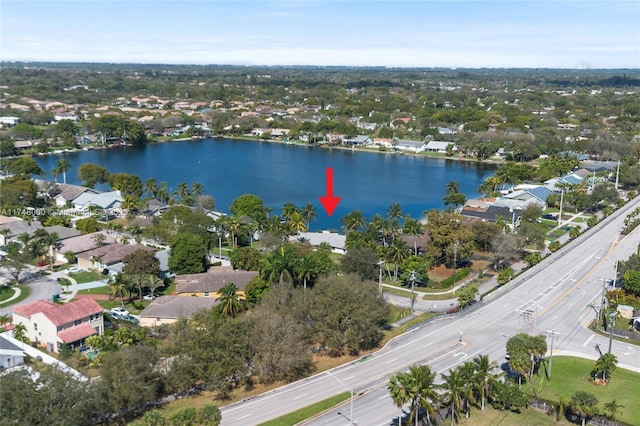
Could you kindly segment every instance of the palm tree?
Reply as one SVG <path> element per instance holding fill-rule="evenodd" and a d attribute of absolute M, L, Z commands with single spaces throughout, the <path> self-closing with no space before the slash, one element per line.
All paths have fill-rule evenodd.
<path fill-rule="evenodd" d="M 403 232 L 404 234 L 412 236 L 414 240 L 414 254 L 418 256 L 417 247 L 417 236 L 425 234 L 424 228 L 420 221 L 416 219 L 410 218 L 412 217 L 407 217 L 403 226 Z"/>
<path fill-rule="evenodd" d="M 291 202 L 286 202 L 288 203 L 285 203 L 282 209 L 282 215 L 285 221 L 289 221 L 293 215 L 295 213 L 299 213 L 299 210 L 297 206 Z"/>
<path fill-rule="evenodd" d="M 297 261 L 297 253 L 296 248 L 288 244 L 285 244 L 259 261 L 260 271 L 263 278 L 268 280 L 273 283 L 278 282 L 282 286 L 285 280 L 291 282 L 293 281 L 293 274 L 296 269 Z"/>
<path fill-rule="evenodd" d="M 341 220 L 345 232 L 348 232 L 350 230 L 358 230 L 366 225 L 366 221 L 361 211 L 356 209 L 344 216 Z"/>
<path fill-rule="evenodd" d="M 306 222 L 306 228 L 309 229 L 310 223 L 311 221 L 317 217 L 317 213 L 316 208 L 313 204 L 309 203 L 308 203 L 302 208 L 301 213 L 303 218 Z"/>
<path fill-rule="evenodd" d="M 453 370 L 449 369 L 449 374 L 442 374 L 443 383 L 439 387 L 445 391 L 444 400 L 445 404 L 449 406 L 451 417 L 451 425 L 453 426 L 455 421 L 458 417 L 462 406 L 462 397 L 464 390 L 464 384 L 459 369 Z"/>
<path fill-rule="evenodd" d="M 27 330 L 26 326 L 22 323 L 18 323 L 14 325 L 13 332 L 13 337 L 17 340 L 22 341 L 20 342 L 25 342 L 26 338 L 26 334 Z"/>
<path fill-rule="evenodd" d="M 303 287 L 306 291 L 307 281 L 313 279 L 318 272 L 318 265 L 313 254 L 307 254 L 302 257 L 296 266 L 297 274 L 298 279 L 303 279 Z"/>
<path fill-rule="evenodd" d="M 474 383 L 475 375 L 475 366 L 473 362 L 468 361 L 459 367 L 460 373 L 461 378 L 463 383 L 463 394 L 465 405 L 465 418 L 468 418 L 470 415 L 470 410 L 471 404 L 475 403 L 475 381 Z"/>
<path fill-rule="evenodd" d="M 164 281 L 159 277 L 155 275 L 151 274 L 146 277 L 147 281 L 146 283 L 148 288 L 151 295 L 154 295 L 155 291 L 160 287 L 164 286 Z"/>
<path fill-rule="evenodd" d="M 606 353 L 601 356 L 597 359 L 595 366 L 596 375 L 601 377 L 602 382 L 606 385 L 610 378 L 612 372 L 616 369 L 618 361 L 616 356 L 611 353 Z"/>
<path fill-rule="evenodd" d="M 417 426 L 419 417 L 419 413 L 423 408 L 427 415 L 427 422 L 431 424 L 431 418 L 434 414 L 433 403 L 439 400 L 439 396 L 435 389 L 434 381 L 435 375 L 427 365 L 412 365 L 408 372 L 403 372 L 391 377 L 387 387 L 395 404 L 400 408 L 409 401 L 411 407 L 410 418 L 414 420 Z"/>
<path fill-rule="evenodd" d="M 48 252 L 50 269 L 53 269 L 53 257 L 55 252 L 57 248 L 57 243 L 59 239 L 59 235 L 55 232 L 53 232 L 48 234 L 45 238 L 44 242 L 48 247 Z"/>
<path fill-rule="evenodd" d="M 55 167 L 51 169 L 51 174 L 54 178 L 54 183 L 57 183 L 57 178 L 60 173 L 60 172 L 58 168 L 59 167 Z"/>
<path fill-rule="evenodd" d="M 593 395 L 587 392 L 583 391 L 577 391 L 572 395 L 570 404 L 573 411 L 580 416 L 582 426 L 585 426 L 586 420 L 590 417 L 596 414 L 598 410 L 597 407 L 598 402 L 597 398 Z"/>
<path fill-rule="evenodd" d="M 387 219 L 390 220 L 393 227 L 393 232 L 394 236 L 399 226 L 399 221 L 404 218 L 404 213 L 403 215 L 402 209 L 399 203 L 392 203 L 389 207 L 387 211 Z"/>
<path fill-rule="evenodd" d="M 157 180 L 154 178 L 150 178 L 145 181 L 144 186 L 144 191 L 146 194 L 148 198 L 157 198 L 158 196 L 158 190 L 159 192 Z"/>
<path fill-rule="evenodd" d="M 120 296 L 121 302 L 122 307 L 124 307 L 124 301 L 123 303 L 124 296 L 127 291 L 129 282 L 129 278 L 122 273 L 118 273 L 109 279 L 109 289 L 110 301 L 111 297 Z"/>
<path fill-rule="evenodd" d="M 217 299 L 220 303 L 220 311 L 224 316 L 234 317 L 243 310 L 243 306 L 238 297 L 237 291 L 238 289 L 234 283 L 229 283 L 220 290 L 220 297 Z"/>
<path fill-rule="evenodd" d="M 191 187 L 191 196 L 195 199 L 196 199 L 204 193 L 203 185 L 202 184 L 198 182 L 194 182 Z"/>
<path fill-rule="evenodd" d="M 62 173 L 63 177 L 63 183 L 67 184 L 66 183 L 66 172 L 68 172 L 69 171 L 71 167 L 68 161 L 64 158 L 61 158 L 56 161 L 56 167 L 59 173 Z"/>
<path fill-rule="evenodd" d="M 512 370 L 518 374 L 518 381 L 519 387 L 522 383 L 522 377 L 528 374 L 530 370 L 532 362 L 531 357 L 527 354 L 523 352 L 517 352 L 515 353 L 511 353 L 511 356 L 509 360 L 509 365 Z"/>
<path fill-rule="evenodd" d="M 390 260 L 394 263 L 395 267 L 395 282 L 398 278 L 399 265 L 409 256 L 410 250 L 402 239 L 395 239 L 390 247 Z"/>
<path fill-rule="evenodd" d="M 185 202 L 183 201 L 190 195 L 188 185 L 184 182 L 179 182 L 176 188 L 175 195 L 176 195 L 180 198 L 181 202 Z"/>
<path fill-rule="evenodd" d="M 494 376 L 489 372 L 496 366 L 495 362 L 490 362 L 488 355 L 478 355 L 473 360 L 475 371 L 475 381 L 479 388 L 481 396 L 481 410 L 485 410 L 485 400 L 489 393 L 491 387 L 495 381 Z"/>
<path fill-rule="evenodd" d="M 615 421 L 616 414 L 620 411 L 620 408 L 624 408 L 624 406 L 620 404 L 618 404 L 616 399 L 613 399 L 613 400 L 604 404 L 604 407 L 605 411 L 609 412 L 609 416 L 608 416 L 610 419 Z"/>
<path fill-rule="evenodd" d="M 11 316 L 7 314 L 3 314 L 1 315 L 0 316 L 0 327 L 3 328 L 5 327 L 8 322 L 11 322 Z"/>
<path fill-rule="evenodd" d="M 305 220 L 299 211 L 295 211 L 288 220 L 291 231 L 295 231 L 298 235 L 302 232 L 307 232 L 307 225 Z"/>

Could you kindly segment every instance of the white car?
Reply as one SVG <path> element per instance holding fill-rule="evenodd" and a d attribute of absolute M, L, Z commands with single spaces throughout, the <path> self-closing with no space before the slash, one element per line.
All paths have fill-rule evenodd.
<path fill-rule="evenodd" d="M 144 302 L 145 301 L 152 301 L 156 298 L 155 297 L 153 294 L 148 294 L 143 297 Z"/>
<path fill-rule="evenodd" d="M 74 267 L 68 268 L 66 271 L 67 274 L 70 274 L 82 272 L 83 270 L 82 268 L 75 266 Z"/>
<path fill-rule="evenodd" d="M 129 311 L 122 307 L 113 307 L 110 312 L 119 316 L 130 316 Z"/>

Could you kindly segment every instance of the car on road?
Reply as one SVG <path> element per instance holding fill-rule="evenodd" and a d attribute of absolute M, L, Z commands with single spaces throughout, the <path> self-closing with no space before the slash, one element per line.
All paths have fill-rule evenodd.
<path fill-rule="evenodd" d="M 111 313 L 121 317 L 130 315 L 129 311 L 122 307 L 115 307 L 110 310 Z"/>
<path fill-rule="evenodd" d="M 75 267 L 68 268 L 66 271 L 67 274 L 72 274 L 76 273 L 83 272 L 83 269 L 79 267 L 75 266 Z"/>

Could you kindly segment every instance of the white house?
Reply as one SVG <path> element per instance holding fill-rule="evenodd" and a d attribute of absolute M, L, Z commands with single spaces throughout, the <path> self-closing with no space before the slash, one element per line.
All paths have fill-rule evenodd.
<path fill-rule="evenodd" d="M 13 343 L 6 339 L 2 337 L 2 334 L 0 334 L 0 367 L 4 369 L 8 369 L 14 367 L 24 364 L 24 359 L 25 355 L 22 349 L 17 346 Z"/>
<path fill-rule="evenodd" d="M 431 141 L 427 143 L 425 147 L 425 151 L 431 152 L 442 153 L 446 153 L 449 146 L 452 146 L 453 151 L 457 150 L 457 148 L 454 143 L 450 142 L 436 141 Z"/>
<path fill-rule="evenodd" d="M 422 141 L 404 140 L 398 140 L 396 144 L 396 148 L 402 150 L 414 152 L 416 153 L 424 151 L 426 148 L 426 143 Z"/>
<path fill-rule="evenodd" d="M 104 333 L 103 308 L 90 298 L 83 298 L 67 304 L 58 304 L 44 300 L 37 301 L 13 308 L 13 324 L 24 324 L 26 330 L 25 335 L 31 342 L 49 351 L 58 352 L 65 344 L 73 348 L 83 345 L 85 337 Z"/>

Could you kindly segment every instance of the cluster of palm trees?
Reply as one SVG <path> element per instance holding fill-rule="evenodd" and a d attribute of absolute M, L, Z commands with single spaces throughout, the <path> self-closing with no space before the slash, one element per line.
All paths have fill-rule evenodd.
<path fill-rule="evenodd" d="M 395 265 L 395 269 L 393 274 L 394 280 L 398 281 L 398 272 L 401 264 L 412 255 L 418 256 L 417 238 L 425 233 L 425 228 L 419 220 L 403 213 L 401 207 L 398 203 L 394 203 L 389 206 L 386 218 L 378 213 L 368 222 L 359 210 L 355 210 L 344 216 L 341 220 L 346 237 L 346 248 L 361 249 L 367 247 L 373 249 L 386 266 L 388 275 L 392 276 L 390 265 Z M 402 235 L 413 237 L 413 248 L 409 247 L 405 241 L 398 237 Z"/>
<path fill-rule="evenodd" d="M 159 182 L 154 178 L 148 178 L 143 185 L 143 189 L 147 197 L 159 200 L 167 204 L 181 203 L 187 205 L 195 205 L 199 197 L 204 194 L 204 188 L 202 184 L 198 182 L 194 182 L 190 188 L 187 183 L 183 182 L 178 183 L 174 191 L 170 191 L 166 182 Z"/>
<path fill-rule="evenodd" d="M 127 294 L 131 298 L 137 291 L 138 298 L 142 298 L 143 289 L 147 289 L 150 294 L 154 294 L 156 290 L 164 285 L 164 281 L 156 275 L 152 274 L 140 274 L 130 275 L 119 273 L 110 277 L 108 282 L 110 299 L 113 297 L 120 297 L 121 304 L 124 306 L 124 298 Z"/>
<path fill-rule="evenodd" d="M 413 423 L 417 426 L 422 416 L 427 424 L 432 424 L 437 411 L 441 408 L 447 408 L 451 417 L 452 426 L 464 409 L 465 417 L 469 417 L 471 407 L 479 401 L 481 410 L 484 410 L 486 401 L 492 388 L 496 386 L 497 382 L 491 372 L 496 364 L 490 362 L 487 355 L 478 355 L 472 361 L 468 361 L 455 369 L 451 369 L 445 374 L 441 375 L 442 383 L 435 384 L 436 375 L 428 365 L 413 365 L 407 372 L 403 372 L 391 377 L 387 387 L 394 402 L 401 409 L 405 404 L 409 403 L 409 423 Z"/>

